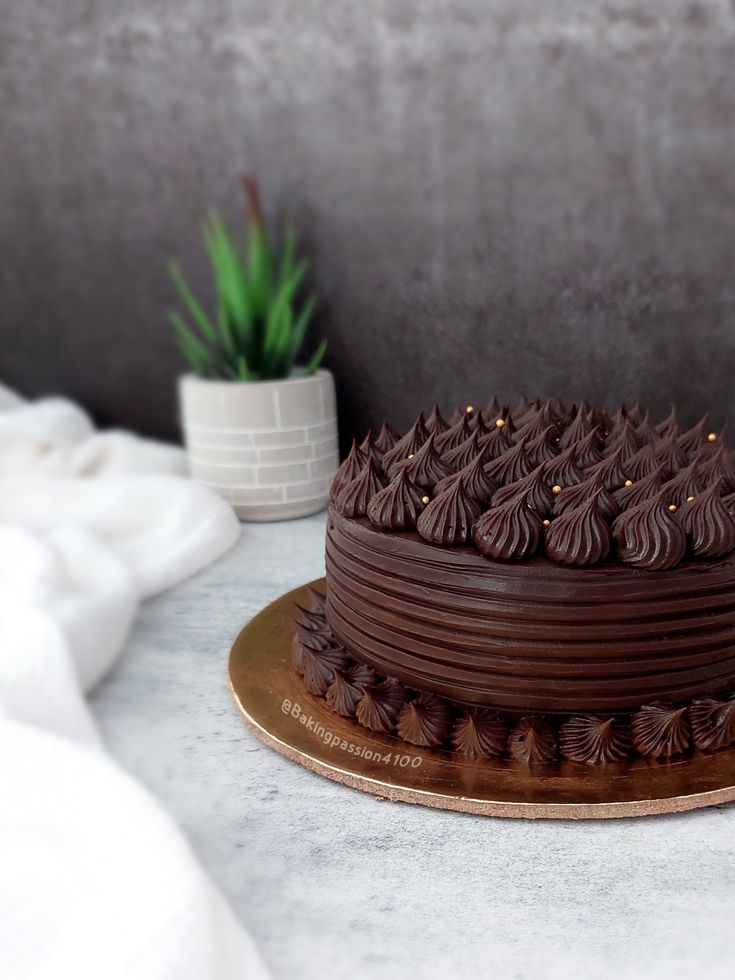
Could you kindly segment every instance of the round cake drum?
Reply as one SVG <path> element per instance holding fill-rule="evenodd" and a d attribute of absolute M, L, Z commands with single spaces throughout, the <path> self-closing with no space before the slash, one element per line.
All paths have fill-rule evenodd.
<path fill-rule="evenodd" d="M 735 800 L 735 747 L 710 754 L 699 753 L 662 763 L 637 758 L 625 763 L 594 767 L 568 762 L 531 767 L 505 760 L 475 762 L 448 751 L 418 748 L 391 736 L 376 735 L 329 710 L 324 700 L 308 695 L 290 663 L 295 603 L 308 604 L 306 585 L 281 597 L 261 612 L 242 630 L 231 651 L 229 669 L 231 685 L 237 704 L 258 738 L 280 753 L 319 774 L 381 798 L 491 816 L 580 819 L 627 817 L 679 812 Z M 324 579 L 309 584 L 324 592 Z"/>

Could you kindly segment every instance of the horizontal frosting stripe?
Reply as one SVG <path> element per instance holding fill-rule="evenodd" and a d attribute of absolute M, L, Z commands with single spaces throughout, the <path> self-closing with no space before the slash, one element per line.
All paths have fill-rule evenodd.
<path fill-rule="evenodd" d="M 676 701 L 726 689 L 735 679 L 735 612 L 732 607 L 735 566 L 731 561 L 684 566 L 665 573 L 644 573 L 621 566 L 606 566 L 605 587 L 595 601 L 586 583 L 597 569 L 561 569 L 542 560 L 515 564 L 487 561 L 468 549 L 440 549 L 406 535 L 383 534 L 332 513 L 327 537 L 328 620 L 337 637 L 358 659 L 414 687 L 465 702 L 522 710 L 623 710 L 656 699 Z M 555 614 L 565 606 L 586 609 L 587 635 Z M 612 618 L 600 626 L 601 609 Z M 644 599 L 630 601 L 638 592 Z M 635 616 L 644 607 L 645 618 Z"/>
<path fill-rule="evenodd" d="M 614 693 L 605 686 L 594 691 L 571 691 L 547 680 L 536 685 L 526 677 L 518 677 L 512 687 L 499 687 L 497 674 L 492 677 L 492 685 L 478 686 L 476 674 L 471 674 L 469 681 L 455 670 L 442 670 L 441 677 L 426 671 L 427 662 L 407 655 L 386 643 L 379 643 L 348 627 L 343 632 L 344 620 L 328 606 L 328 617 L 335 622 L 334 633 L 356 659 L 417 689 L 439 694 L 462 703 L 502 708 L 519 712 L 534 710 L 549 712 L 594 711 L 625 711 L 660 699 L 677 702 L 730 689 L 735 681 L 735 667 L 731 664 L 726 672 L 705 682 L 699 679 L 685 684 L 671 685 L 661 694 L 655 677 L 636 685 L 636 694 Z"/>
<path fill-rule="evenodd" d="M 392 575 L 378 591 L 369 583 L 368 573 L 377 569 L 358 560 L 359 556 L 352 548 L 352 554 L 342 549 L 336 541 L 329 539 L 327 547 L 328 552 L 339 552 L 339 561 L 334 555 L 333 569 L 336 576 L 344 573 L 356 595 L 369 602 L 375 600 L 384 605 L 386 595 L 390 597 L 391 607 L 401 610 L 428 629 L 434 625 L 459 629 L 472 644 L 472 633 L 480 637 L 483 645 L 490 627 L 495 637 L 537 639 L 549 646 L 549 633 L 567 620 L 561 620 L 554 615 L 554 607 L 535 605 L 533 618 L 529 618 L 527 608 L 525 618 L 518 618 L 518 601 L 496 603 L 485 599 L 471 601 L 469 608 L 447 595 L 446 590 L 434 590 L 424 585 L 420 599 L 415 597 L 415 586 Z M 732 587 L 727 592 L 708 600 L 705 609 L 701 598 L 689 600 L 694 612 L 679 610 L 667 618 L 669 636 L 677 636 L 696 631 L 702 637 L 720 631 L 735 643 L 735 605 Z M 602 620 L 591 615 L 583 622 L 573 622 L 574 638 L 568 641 L 586 649 L 588 643 L 601 640 L 609 643 L 611 627 L 616 635 L 637 642 L 628 646 L 627 652 L 635 658 L 638 643 L 651 637 L 659 639 L 661 631 L 661 615 L 640 620 L 633 619 L 620 622 L 616 619 Z M 594 613 L 594 607 L 586 606 L 587 613 Z"/>
<path fill-rule="evenodd" d="M 468 549 L 440 548 L 420 542 L 419 547 L 438 553 L 438 558 L 418 558 L 394 553 L 396 539 L 414 545 L 408 535 L 383 534 L 337 517 L 342 551 L 376 574 L 389 577 L 391 589 L 399 591 L 402 583 L 413 590 L 420 567 L 422 587 L 431 593 L 432 600 L 453 610 L 458 602 L 467 602 L 502 616 L 504 609 L 516 615 L 520 600 L 529 606 L 542 605 L 549 616 L 576 623 L 581 618 L 597 621 L 604 619 L 617 624 L 621 618 L 659 619 L 662 611 L 675 613 L 732 604 L 735 584 L 735 561 L 724 562 L 725 568 L 713 569 L 709 582 L 702 579 L 702 568 L 697 565 L 687 578 L 679 577 L 675 589 L 661 580 L 659 593 L 649 591 L 649 596 L 637 595 L 628 578 L 664 579 L 681 571 L 684 565 L 662 576 L 621 566 L 605 566 L 608 582 L 592 594 L 579 579 L 577 570 L 550 564 L 540 557 L 533 562 L 493 562 Z M 465 565 L 456 567 L 457 552 L 463 552 Z M 455 559 L 455 565 L 444 566 L 445 555 Z M 584 574 L 590 576 L 603 569 L 587 568 Z M 554 579 L 546 579 L 549 569 Z"/>
<path fill-rule="evenodd" d="M 539 642 L 535 647 L 498 642 L 493 638 L 459 634 L 454 627 L 450 633 L 436 626 L 410 619 L 393 600 L 387 605 L 365 603 L 353 588 L 355 581 L 345 582 L 337 572 L 330 573 L 330 596 L 335 607 L 341 607 L 349 618 L 362 617 L 373 635 L 397 636 L 405 644 L 423 643 L 423 650 L 428 658 L 440 665 L 461 664 L 469 668 L 523 671 L 529 676 L 588 676 L 592 668 L 595 675 L 615 677 L 621 674 L 621 663 L 629 677 L 707 665 L 716 662 L 714 656 L 719 649 L 721 660 L 731 657 L 731 645 L 722 645 L 694 651 L 690 648 L 672 655 L 651 644 L 641 646 L 634 656 L 614 656 L 609 644 L 555 644 Z M 436 646 L 424 641 L 436 641 Z"/>

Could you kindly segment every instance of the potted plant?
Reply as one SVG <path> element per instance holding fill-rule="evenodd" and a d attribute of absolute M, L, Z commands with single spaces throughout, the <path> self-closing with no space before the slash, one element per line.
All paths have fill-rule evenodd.
<path fill-rule="evenodd" d="M 202 229 L 215 287 L 214 313 L 209 314 L 194 294 L 177 263 L 171 262 L 170 271 L 184 310 L 170 315 L 181 350 L 193 372 L 180 378 L 179 393 L 191 477 L 215 490 L 231 503 L 240 519 L 258 521 L 293 518 L 314 513 L 326 507 L 330 484 L 339 463 L 334 382 L 330 372 L 320 367 L 327 343 L 321 342 L 303 367 L 297 365 L 316 298 L 299 299 L 307 264 L 297 258 L 294 228 L 287 224 L 281 249 L 273 250 L 267 235 L 256 182 L 243 177 L 249 214 L 246 249 L 241 249 L 217 213 L 209 214 Z"/>

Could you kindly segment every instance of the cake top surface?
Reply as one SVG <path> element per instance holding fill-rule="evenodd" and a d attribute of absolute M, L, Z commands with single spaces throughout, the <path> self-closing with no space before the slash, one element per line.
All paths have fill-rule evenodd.
<path fill-rule="evenodd" d="M 512 411 L 495 397 L 482 409 L 469 406 L 446 419 L 437 405 L 427 414 L 420 412 L 412 426 L 401 436 L 384 423 L 379 433 L 354 442 L 331 487 L 332 506 L 346 518 L 365 519 L 383 533 L 413 531 L 435 547 L 473 546 L 484 557 L 499 561 L 524 561 L 543 554 L 554 563 L 582 568 L 613 562 L 656 572 L 670 570 L 686 559 L 713 561 L 735 553 L 735 457 L 704 418 L 691 428 L 681 428 L 675 408 L 657 425 L 641 405 L 621 406 L 612 413 L 583 402 L 568 406 L 557 399 L 522 399 Z"/>

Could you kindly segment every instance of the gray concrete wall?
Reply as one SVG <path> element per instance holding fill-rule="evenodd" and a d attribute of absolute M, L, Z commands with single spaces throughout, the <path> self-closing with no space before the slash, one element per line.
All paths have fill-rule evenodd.
<path fill-rule="evenodd" d="M 650 396 L 659 409 L 675 397 L 690 416 L 711 407 L 719 419 L 735 415 L 735 7 L 732 0 L 176 0 L 72 0 L 25 3 L 0 2 L 0 375 L 30 393 L 63 389 L 85 402 L 100 419 L 169 435 L 177 431 L 173 380 L 180 366 L 164 315 L 174 296 L 163 265 L 176 254 L 198 284 L 207 281 L 196 225 L 204 206 L 215 203 L 237 221 L 241 212 L 236 176 L 245 169 L 260 176 L 271 215 L 287 209 L 300 227 L 321 299 L 317 329 L 330 339 L 328 363 L 337 374 L 345 429 L 358 417 L 407 424 L 418 402 L 475 400 L 494 387 L 614 399 Z"/>

